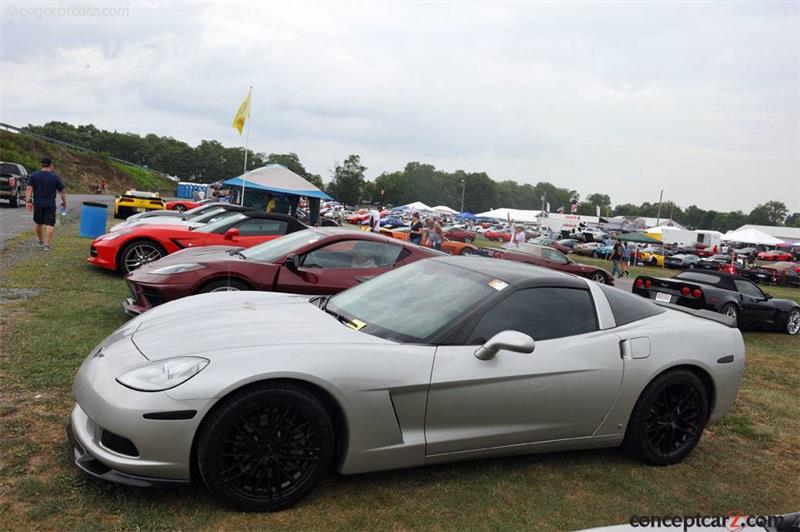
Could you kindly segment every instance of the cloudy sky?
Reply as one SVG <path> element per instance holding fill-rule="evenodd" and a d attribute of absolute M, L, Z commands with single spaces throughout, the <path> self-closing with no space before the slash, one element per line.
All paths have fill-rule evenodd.
<path fill-rule="evenodd" d="M 609 193 L 614 203 L 656 201 L 661 187 L 667 200 L 721 210 L 749 210 L 760 202 L 780 198 L 794 211 L 800 211 L 800 3 L 696 2 L 429 3 L 391 2 L 215 4 L 145 2 L 127 3 L 4 3 L 2 10 L 2 122 L 19 125 L 57 120 L 114 130 L 167 135 L 195 144 L 209 138 L 234 147 L 244 141 L 229 124 L 249 85 L 254 85 L 250 148 L 265 152 L 296 152 L 309 169 L 329 180 L 329 170 L 351 153 L 360 153 L 370 178 L 414 160 L 449 170 L 486 171 L 492 178 L 534 183 L 545 181 L 587 193 Z"/>

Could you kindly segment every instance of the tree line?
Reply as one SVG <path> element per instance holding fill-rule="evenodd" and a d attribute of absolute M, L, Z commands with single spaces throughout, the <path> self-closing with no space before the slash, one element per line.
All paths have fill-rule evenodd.
<path fill-rule="evenodd" d="M 445 205 L 455 209 L 477 213 L 499 207 L 538 210 L 549 204 L 552 213 L 561 208 L 570 213 L 572 202 L 576 203 L 578 214 L 595 215 L 599 206 L 602 216 L 660 217 L 673 220 L 687 227 L 727 231 L 745 224 L 800 226 L 800 213 L 790 213 L 783 202 L 772 201 L 756 206 L 751 212 L 704 210 L 694 204 L 685 209 L 670 201 L 661 204 L 646 202 L 639 205 L 627 203 L 614 206 L 609 195 L 601 192 L 592 193 L 582 199 L 578 191 L 543 182 L 534 185 L 510 180 L 495 181 L 484 172 L 444 171 L 422 162 L 410 162 L 401 170 L 383 173 L 370 182 L 365 176 L 367 168 L 356 154 L 349 155 L 343 162 L 336 164 L 327 183 L 318 175 L 308 171 L 295 153 L 271 154 L 248 151 L 248 169 L 258 168 L 268 163 L 281 163 L 345 204 L 376 203 L 400 205 L 419 200 L 431 206 Z M 194 147 L 175 138 L 101 130 L 90 124 L 75 126 L 62 122 L 50 122 L 41 126 L 29 125 L 26 130 L 81 146 L 178 176 L 185 181 L 210 182 L 241 175 L 244 162 L 243 148 L 227 147 L 214 140 L 204 140 Z"/>

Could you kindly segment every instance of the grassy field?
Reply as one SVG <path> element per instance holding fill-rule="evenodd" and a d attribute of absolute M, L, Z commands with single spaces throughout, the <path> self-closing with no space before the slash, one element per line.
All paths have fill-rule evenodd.
<path fill-rule="evenodd" d="M 229 512 L 201 489 L 150 490 L 121 487 L 88 478 L 73 467 L 64 428 L 72 403 L 70 387 L 74 373 L 89 350 L 125 320 L 120 305 L 127 291 L 121 278 L 94 270 L 85 262 L 89 241 L 76 237 L 76 227 L 68 225 L 57 233 L 52 254 L 34 250 L 29 240 L 17 239 L 6 253 L 18 258 L 0 273 L 0 295 L 14 288 L 34 289 L 38 292 L 30 299 L 11 299 L 0 305 L 2 333 L 0 371 L 0 528 L 60 530 L 169 529 L 249 530 L 254 529 L 572 529 L 626 522 L 632 514 L 724 514 L 735 511 L 757 514 L 786 513 L 800 508 L 800 346 L 800 339 L 780 334 L 745 333 L 748 358 L 744 381 L 734 408 L 720 424 L 710 427 L 688 461 L 669 468 L 652 468 L 631 461 L 616 450 L 563 453 L 488 460 L 348 477 L 331 474 L 311 497 L 289 510 L 268 516 Z M 799 291 L 770 290 L 777 297 L 792 295 L 797 299 Z"/>

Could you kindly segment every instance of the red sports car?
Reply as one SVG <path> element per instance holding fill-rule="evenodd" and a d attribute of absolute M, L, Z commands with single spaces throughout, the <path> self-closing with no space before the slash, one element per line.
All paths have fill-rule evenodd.
<path fill-rule="evenodd" d="M 500 242 L 509 242 L 511 239 L 511 234 L 504 231 L 499 231 L 491 230 L 483 233 L 483 236 L 488 239 Z"/>
<path fill-rule="evenodd" d="M 792 255 L 790 252 L 781 250 L 772 250 L 758 253 L 757 257 L 759 260 L 774 261 L 789 261 L 792 259 Z"/>
<path fill-rule="evenodd" d="M 491 257 L 528 263 L 547 268 L 577 275 L 601 283 L 614 286 L 614 282 L 612 276 L 602 268 L 576 263 L 564 254 L 552 248 L 526 243 L 512 250 L 479 248 L 480 253 Z"/>
<path fill-rule="evenodd" d="M 333 294 L 394 268 L 422 259 L 441 255 L 441 253 L 406 242 L 368 232 L 360 232 L 338 228 L 311 228 L 247 249 L 217 246 L 198 249 L 186 249 L 144 266 L 131 273 L 127 278 L 132 295 L 123 305 L 127 314 L 135 315 L 159 304 L 193 294 L 220 291 L 255 290 L 321 295 Z"/>
<path fill-rule="evenodd" d="M 165 203 L 165 208 L 168 210 L 174 210 L 180 212 L 184 212 L 195 208 L 204 205 L 213 201 L 212 199 L 205 199 L 197 201 L 184 199 L 182 200 L 169 201 Z"/>
<path fill-rule="evenodd" d="M 305 228 L 306 226 L 294 218 L 280 214 L 256 212 L 248 212 L 235 214 L 193 229 L 189 227 L 172 225 L 147 225 L 134 227 L 103 235 L 99 237 L 91 244 L 88 262 L 94 265 L 105 269 L 128 273 L 141 266 L 184 248 L 217 245 L 230 245 L 242 247 L 250 247 Z"/>
<path fill-rule="evenodd" d="M 477 232 L 462 228 L 454 228 L 447 230 L 444 235 L 447 239 L 457 241 L 468 243 L 474 242 L 476 237 L 476 233 Z"/>

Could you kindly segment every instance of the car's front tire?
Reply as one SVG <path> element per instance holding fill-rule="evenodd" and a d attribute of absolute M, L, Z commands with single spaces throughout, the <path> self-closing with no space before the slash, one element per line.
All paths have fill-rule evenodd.
<path fill-rule="evenodd" d="M 698 443 L 709 416 L 708 396 L 703 383 L 693 372 L 683 369 L 677 369 L 659 375 L 644 390 L 638 400 L 629 421 L 622 447 L 625 452 L 637 460 L 653 465 L 670 465 L 680 462 L 688 456 Z"/>
<path fill-rule="evenodd" d="M 155 242 L 148 240 L 136 240 L 126 245 L 119 254 L 119 257 L 117 266 L 120 273 L 125 274 L 129 273 L 144 265 L 159 259 L 163 257 L 167 254 L 164 248 Z"/>
<path fill-rule="evenodd" d="M 240 291 L 253 290 L 250 286 L 242 282 L 235 279 L 223 279 L 211 282 L 202 287 L 198 292 L 199 293 L 225 292 L 226 291 Z"/>
<path fill-rule="evenodd" d="M 288 383 L 262 383 L 225 397 L 212 411 L 204 422 L 198 435 L 196 456 L 198 469 L 205 484 L 212 493 L 237 510 L 255 512 L 276 511 L 289 507 L 307 495 L 316 485 L 329 468 L 334 451 L 334 432 L 331 420 L 325 408 L 315 396 L 304 388 Z"/>
<path fill-rule="evenodd" d="M 473 238 L 469 236 L 465 236 L 463 241 L 468 244 L 473 242 Z"/>
<path fill-rule="evenodd" d="M 186 207 L 182 204 L 179 204 L 174 207 L 174 210 L 181 213 L 186 211 Z"/>

